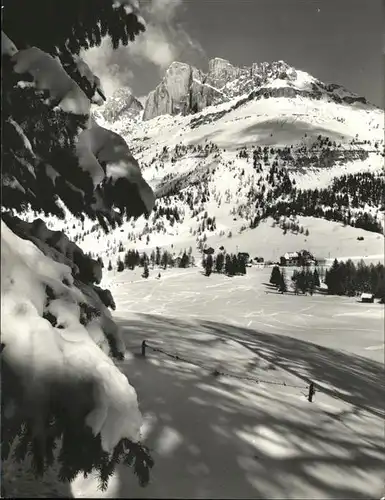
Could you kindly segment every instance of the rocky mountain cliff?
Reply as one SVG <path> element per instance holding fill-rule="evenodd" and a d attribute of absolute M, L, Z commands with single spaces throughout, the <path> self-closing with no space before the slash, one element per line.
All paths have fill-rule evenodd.
<path fill-rule="evenodd" d="M 114 94 L 109 98 L 100 111 L 100 113 L 107 122 L 113 122 L 119 119 L 127 117 L 128 118 L 133 118 L 143 111 L 143 107 L 139 100 L 135 98 L 129 88 L 121 88 L 114 92 Z"/>
<path fill-rule="evenodd" d="M 235 98 L 252 94 L 253 99 L 272 97 L 294 97 L 298 95 L 318 99 L 324 99 L 338 103 L 344 103 L 352 104 L 356 102 L 367 104 L 366 99 L 350 92 L 339 85 L 333 84 L 324 84 L 307 73 L 293 68 L 283 61 L 274 62 L 255 63 L 250 67 L 240 68 L 232 65 L 229 61 L 219 58 L 214 58 L 209 63 L 209 69 L 207 74 L 188 64 L 174 61 L 167 70 L 165 76 L 155 90 L 149 93 L 145 105 L 143 116 L 143 120 L 148 120 L 160 115 L 169 114 L 173 115 L 180 114 L 185 115 L 198 112 L 208 106 L 220 104 Z"/>

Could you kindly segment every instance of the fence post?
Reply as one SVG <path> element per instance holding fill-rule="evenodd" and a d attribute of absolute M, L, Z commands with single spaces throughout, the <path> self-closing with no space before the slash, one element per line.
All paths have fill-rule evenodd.
<path fill-rule="evenodd" d="M 146 340 L 143 340 L 141 346 L 141 353 L 143 357 L 145 357 L 146 349 Z"/>
<path fill-rule="evenodd" d="M 308 401 L 311 402 L 313 401 L 313 396 L 315 395 L 315 391 L 314 384 L 312 381 L 309 386 Z"/>

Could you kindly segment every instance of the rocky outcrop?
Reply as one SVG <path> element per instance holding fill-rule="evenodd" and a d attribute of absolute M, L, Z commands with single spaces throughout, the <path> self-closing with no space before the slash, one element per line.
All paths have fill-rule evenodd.
<path fill-rule="evenodd" d="M 331 83 L 331 84 L 323 85 L 324 89 L 329 93 L 333 95 L 336 102 L 339 102 L 349 104 L 359 103 L 365 105 L 369 104 L 365 97 L 357 95 L 347 91 L 340 85 Z"/>
<path fill-rule="evenodd" d="M 361 104 L 368 104 L 368 102 L 365 97 L 359 96 L 344 96 L 342 99 L 342 101 L 348 104 L 360 103 Z"/>
<path fill-rule="evenodd" d="M 230 82 L 234 80 L 239 77 L 241 70 L 233 65 L 228 61 L 224 59 L 220 58 L 215 58 L 209 61 L 209 71 L 207 76 L 206 83 L 220 90 L 226 86 Z"/>
<path fill-rule="evenodd" d="M 201 111 L 205 107 L 222 103 L 235 97 L 249 94 L 256 89 L 261 87 L 269 78 L 279 78 L 296 79 L 296 71 L 283 61 L 271 63 L 256 63 L 249 67 L 240 68 L 233 65 L 227 60 L 220 58 L 215 58 L 209 61 L 207 74 L 194 67 L 184 63 L 176 62 L 172 63 L 160 84 L 148 95 L 142 119 L 147 120 L 163 114 L 180 114 L 184 115 Z"/>
<path fill-rule="evenodd" d="M 129 88 L 120 88 L 107 101 L 100 112 L 105 120 L 109 122 L 113 122 L 123 117 L 134 118 L 143 110 L 143 106 L 133 95 Z"/>
<path fill-rule="evenodd" d="M 144 120 L 149 119 L 162 114 L 170 114 L 172 115 L 180 113 L 185 114 L 189 111 L 190 103 L 190 88 L 192 80 L 192 67 L 187 64 L 178 62 L 173 62 L 167 70 L 165 75 L 162 81 L 155 90 L 148 95 L 145 105 L 143 117 Z"/>
<path fill-rule="evenodd" d="M 176 62 L 172 63 L 160 84 L 148 95 L 145 105 L 143 119 L 148 120 L 163 114 L 180 114 L 184 115 L 199 112 L 208 106 L 215 105 L 242 96 L 247 100 L 254 98 L 282 97 L 291 98 L 298 96 L 320 99 L 324 97 L 340 103 L 350 103 L 358 102 L 366 104 L 366 100 L 347 91 L 338 85 L 326 85 L 303 72 L 299 72 L 283 61 L 255 63 L 250 67 L 238 68 L 223 58 L 215 58 L 210 60 L 207 74 L 194 67 L 184 63 Z M 278 85 L 273 84 L 278 80 Z"/>
<path fill-rule="evenodd" d="M 206 75 L 198 69 L 185 63 L 173 62 L 167 70 L 163 79 L 154 91 L 150 92 L 147 98 L 144 110 L 143 119 L 147 120 L 163 114 L 180 114 L 184 115 L 200 111 L 207 106 L 223 102 L 223 94 L 217 88 L 210 84 L 210 80 L 214 83 L 221 81 L 225 82 L 225 73 L 217 67 L 213 67 L 213 73 Z"/>
<path fill-rule="evenodd" d="M 232 66 L 229 62 L 222 59 L 213 59 L 209 64 L 209 73 L 205 74 L 198 69 L 185 63 L 173 62 L 167 70 L 163 79 L 156 89 L 149 94 L 146 101 L 144 110 L 143 119 L 147 120 L 163 114 L 186 114 L 198 112 L 208 106 L 217 104 L 222 102 L 228 98 L 226 94 L 219 89 L 223 87 L 239 73 L 239 69 Z"/>

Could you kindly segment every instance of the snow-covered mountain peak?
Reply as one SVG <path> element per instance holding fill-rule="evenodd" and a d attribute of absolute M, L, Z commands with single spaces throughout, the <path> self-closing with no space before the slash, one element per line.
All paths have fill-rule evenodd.
<path fill-rule="evenodd" d="M 184 115 L 197 113 L 210 106 L 215 106 L 229 101 L 233 99 L 248 96 L 252 99 L 265 98 L 302 97 L 339 103 L 368 105 L 366 99 L 351 92 L 337 84 L 325 84 L 308 73 L 293 67 L 283 60 L 268 62 L 253 63 L 250 67 L 239 67 L 235 66 L 225 59 L 217 57 L 210 60 L 207 74 L 188 64 L 176 61 L 169 66 L 162 81 L 149 95 L 146 101 L 143 119 L 148 120 L 160 115 L 169 114 L 173 115 L 180 114 Z"/>
<path fill-rule="evenodd" d="M 207 82 L 219 90 L 223 88 L 226 84 L 235 79 L 239 76 L 241 71 L 240 68 L 233 66 L 228 60 L 220 58 L 214 58 L 209 61 L 209 69 L 207 77 Z"/>
<path fill-rule="evenodd" d="M 166 75 L 173 72 L 174 71 L 176 71 L 190 68 L 190 66 L 186 63 L 178 61 L 173 61 L 167 69 L 166 71 Z"/>
<path fill-rule="evenodd" d="M 115 91 L 100 110 L 96 114 L 96 116 L 102 115 L 102 116 L 106 121 L 111 123 L 122 118 L 134 119 L 140 113 L 143 111 L 143 107 L 139 100 L 133 95 L 132 90 L 128 87 L 124 87 Z"/>
<path fill-rule="evenodd" d="M 305 91 L 312 91 L 316 88 L 320 90 L 322 83 L 307 72 L 293 68 L 282 62 L 283 64 L 268 68 L 264 68 L 258 73 L 263 82 L 260 88 L 280 88 L 287 87 Z"/>
<path fill-rule="evenodd" d="M 296 70 L 284 61 L 280 59 L 279 61 L 269 62 L 257 62 L 252 64 L 251 68 L 251 72 L 253 77 L 259 77 L 263 79 L 270 78 L 280 78 L 278 77 L 283 76 L 288 79 L 289 75 L 294 75 Z"/>
<path fill-rule="evenodd" d="M 213 57 L 209 62 L 209 69 L 211 66 L 215 66 L 216 64 L 220 64 L 224 63 L 226 64 L 230 64 L 230 61 L 226 59 L 219 57 Z"/>

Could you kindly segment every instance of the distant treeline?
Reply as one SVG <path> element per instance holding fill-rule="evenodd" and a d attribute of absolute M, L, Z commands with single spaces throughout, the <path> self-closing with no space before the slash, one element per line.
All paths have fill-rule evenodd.
<path fill-rule="evenodd" d="M 344 261 L 339 261 L 335 259 L 331 267 L 325 273 L 324 281 L 327 286 L 327 293 L 330 295 L 338 295 L 355 296 L 364 293 L 368 293 L 373 294 L 375 298 L 385 300 L 385 267 L 382 263 L 366 265 L 362 260 L 356 265 L 352 260 Z M 300 292 L 313 294 L 320 285 L 320 274 L 317 268 L 312 270 L 304 266 L 302 270 L 294 270 L 293 274 L 291 278 L 293 291 L 296 293 Z M 287 287 L 284 269 L 274 265 L 270 278 L 270 283 L 276 286 L 279 291 L 283 292 L 287 292 Z"/>
<path fill-rule="evenodd" d="M 202 265 L 205 271 L 205 276 L 210 276 L 213 272 L 226 274 L 228 276 L 245 275 L 247 271 L 246 265 L 247 259 L 247 254 L 240 253 L 236 254 L 222 252 L 214 256 L 211 254 L 205 255 L 202 262 Z"/>
<path fill-rule="evenodd" d="M 157 247 L 156 250 L 151 252 L 150 257 L 146 252 L 140 253 L 134 250 L 129 250 L 124 254 L 123 261 L 119 255 L 116 262 L 116 271 L 121 272 L 125 269 L 134 270 L 137 266 L 147 268 L 151 263 L 152 267 L 156 266 L 163 269 L 167 269 L 167 267 L 173 267 L 186 268 L 194 265 L 194 258 L 192 255 L 192 247 L 187 251 L 185 250 L 177 256 L 169 251 Z M 110 259 L 108 266 L 109 271 L 113 269 L 111 260 Z"/>
<path fill-rule="evenodd" d="M 320 279 L 318 269 L 311 270 L 307 267 L 300 270 L 294 270 L 293 274 L 291 278 L 293 291 L 296 295 L 300 292 L 304 294 L 309 293 L 312 295 L 315 292 L 316 288 L 320 286 Z M 274 266 L 271 273 L 270 280 L 270 284 L 276 285 L 278 290 L 283 293 L 288 291 L 286 280 L 285 270 L 278 267 L 280 266 Z"/>
<path fill-rule="evenodd" d="M 343 295 L 354 296 L 361 293 L 372 293 L 375 298 L 384 300 L 385 296 L 385 266 L 379 263 L 375 265 L 371 264 L 367 266 L 362 260 L 356 265 L 350 260 L 345 262 L 335 259 L 330 269 L 325 272 L 325 282 L 328 287 L 328 293 L 334 295 Z"/>

